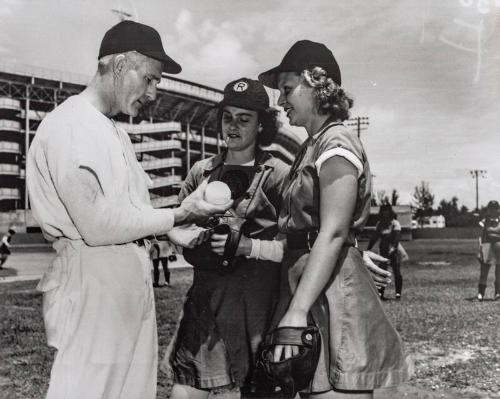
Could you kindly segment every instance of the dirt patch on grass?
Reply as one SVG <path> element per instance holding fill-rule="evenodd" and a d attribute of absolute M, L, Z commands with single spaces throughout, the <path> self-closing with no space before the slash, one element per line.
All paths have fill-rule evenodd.
<path fill-rule="evenodd" d="M 452 263 L 451 262 L 445 261 L 422 261 L 417 263 L 420 265 L 427 266 L 448 266 Z"/>
<path fill-rule="evenodd" d="M 416 365 L 423 367 L 440 367 L 453 364 L 459 362 L 465 362 L 475 357 L 477 353 L 470 349 L 448 349 L 446 350 L 430 345 L 418 350 L 417 353 L 413 353 L 412 357 Z"/>

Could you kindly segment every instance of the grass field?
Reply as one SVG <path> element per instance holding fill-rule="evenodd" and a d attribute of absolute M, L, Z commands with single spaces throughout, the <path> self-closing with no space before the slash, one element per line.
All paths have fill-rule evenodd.
<path fill-rule="evenodd" d="M 500 397 L 500 302 L 488 300 L 481 303 L 473 300 L 477 289 L 478 265 L 475 259 L 475 245 L 472 241 L 460 240 L 435 241 L 419 240 L 405 244 L 411 260 L 403 266 L 404 285 L 402 301 L 389 300 L 383 303 L 387 312 L 401 334 L 408 350 L 415 358 L 416 372 L 408 387 L 394 391 L 378 392 L 376 398 L 445 398 L 464 397 L 471 398 Z M 1 322 L 0 327 L 0 398 L 38 399 L 43 397 L 48 383 L 51 362 L 54 352 L 46 346 L 41 315 L 42 296 L 34 290 L 36 282 L 0 283 Z M 156 289 L 160 352 L 161 356 L 174 330 L 184 293 L 190 284 L 190 270 L 174 270 L 173 275 L 173 288 Z M 170 383 L 160 371 L 159 376 L 159 398 L 167 398 Z M 493 275 L 490 275 L 487 296 L 492 297 Z M 394 287 L 386 291 L 389 297 L 393 297 Z"/>

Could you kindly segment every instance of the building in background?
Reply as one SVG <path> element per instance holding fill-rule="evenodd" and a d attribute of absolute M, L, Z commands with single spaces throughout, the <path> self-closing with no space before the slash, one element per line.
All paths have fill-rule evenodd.
<path fill-rule="evenodd" d="M 199 84 L 175 78 L 164 76 L 159 83 L 157 100 L 133 119 L 123 115 L 115 118 L 130 135 L 138 159 L 153 182 L 150 192 L 154 207 L 166 207 L 175 205 L 180 186 L 194 162 L 218 153 L 225 145 L 217 130 L 215 106 L 223 97 L 222 91 Z M 90 77 L 33 67 L 13 64 L 0 64 L 0 232 L 12 226 L 20 232 L 39 230 L 31 214 L 25 182 L 25 155 L 40 123 L 47 113 L 70 96 L 82 92 Z M 274 143 L 267 149 L 290 164 L 300 144 L 299 136 L 282 128 Z"/>
<path fill-rule="evenodd" d="M 225 147 L 217 128 L 215 105 L 223 98 L 223 92 L 214 88 L 164 75 L 158 87 L 157 100 L 134 118 L 123 115 L 114 118 L 129 133 L 138 159 L 153 182 L 150 192 L 153 206 L 158 208 L 176 205 L 177 194 L 188 171 L 195 162 L 218 153 Z M 90 77 L 75 74 L 16 64 L 0 63 L 0 231 L 5 231 L 10 227 L 15 227 L 18 232 L 40 231 L 32 216 L 25 181 L 25 155 L 41 121 L 50 111 L 70 96 L 80 93 L 89 81 Z M 281 127 L 275 141 L 266 149 L 290 165 L 302 141 L 301 137 L 291 130 Z M 354 131 L 360 126 L 355 117 L 349 124 Z"/>

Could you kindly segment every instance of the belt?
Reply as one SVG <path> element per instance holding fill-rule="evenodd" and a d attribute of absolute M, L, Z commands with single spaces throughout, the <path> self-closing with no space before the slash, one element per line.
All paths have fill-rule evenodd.
<path fill-rule="evenodd" d="M 306 249 L 311 250 L 314 243 L 318 236 L 319 231 L 318 233 L 317 229 L 312 231 L 306 232 L 292 233 L 288 233 L 286 237 L 287 241 L 287 248 L 292 249 Z"/>
<path fill-rule="evenodd" d="M 297 250 L 304 249 L 311 250 L 318 236 L 319 232 L 318 230 L 311 230 L 313 231 L 305 232 L 291 233 L 287 233 L 286 237 L 287 243 L 287 248 Z M 344 242 L 343 247 L 352 247 L 352 246 L 356 247 L 357 245 L 356 243 Z"/>

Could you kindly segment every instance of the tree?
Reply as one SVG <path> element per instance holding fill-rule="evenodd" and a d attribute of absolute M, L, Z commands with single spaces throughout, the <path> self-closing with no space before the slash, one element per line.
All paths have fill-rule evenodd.
<path fill-rule="evenodd" d="M 393 189 L 391 196 L 391 205 L 394 206 L 398 205 L 399 194 L 396 189 Z"/>
<path fill-rule="evenodd" d="M 423 225 L 426 218 L 432 215 L 433 212 L 434 196 L 431 191 L 428 182 L 422 181 L 419 186 L 415 187 L 412 201 L 415 208 L 415 216 L 420 226 Z"/>
<path fill-rule="evenodd" d="M 458 197 L 454 196 L 453 196 L 451 200 L 449 201 L 442 199 L 438 208 L 438 212 L 444 216 L 447 219 L 455 217 L 460 214 L 460 211 L 458 207 Z"/>
<path fill-rule="evenodd" d="M 385 190 L 378 190 L 376 194 L 377 196 L 377 201 L 379 205 L 389 204 L 389 199 L 387 195 Z"/>
<path fill-rule="evenodd" d="M 468 209 L 465 205 L 459 206 L 457 197 L 454 195 L 450 201 L 443 199 L 441 200 L 437 211 L 445 217 L 447 227 L 464 227 L 477 226 L 477 217 L 472 213 Z"/>

